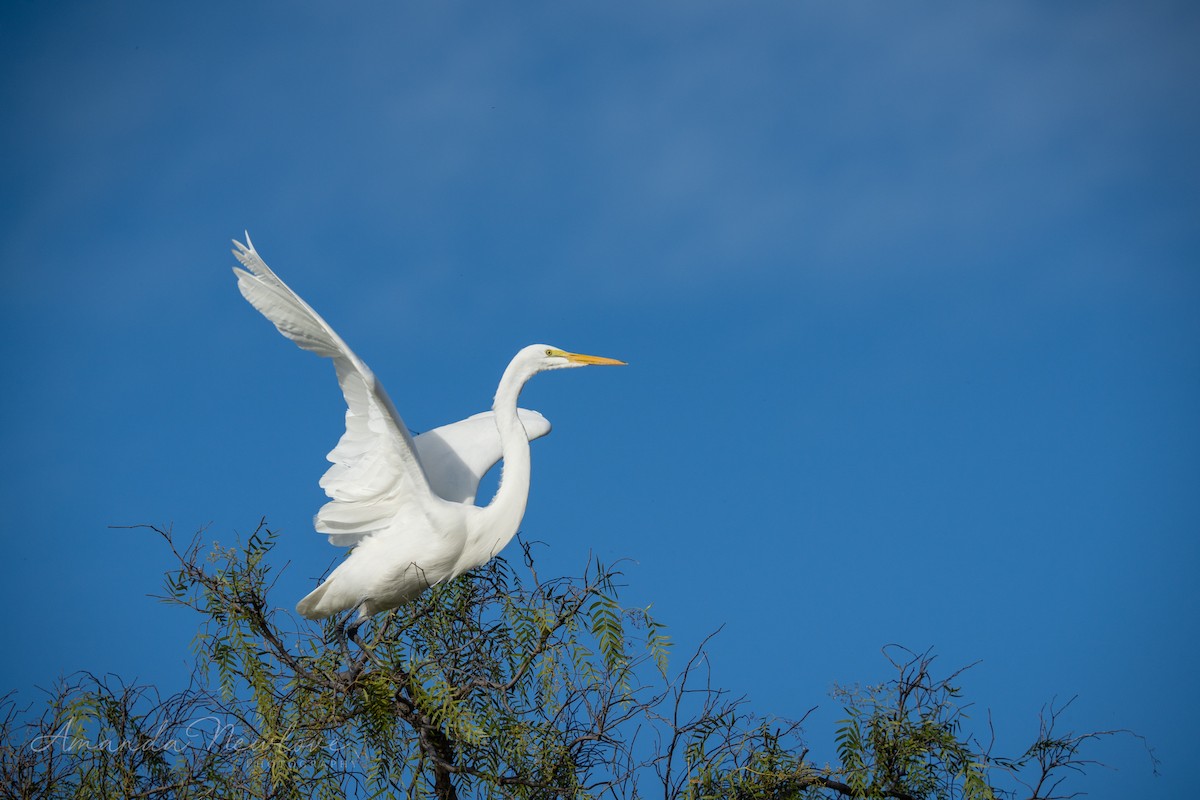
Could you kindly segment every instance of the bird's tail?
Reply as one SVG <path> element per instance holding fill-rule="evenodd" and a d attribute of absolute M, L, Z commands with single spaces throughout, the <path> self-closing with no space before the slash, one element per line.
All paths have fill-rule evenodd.
<path fill-rule="evenodd" d="M 304 617 L 309 619 L 318 620 L 327 618 L 343 609 L 333 607 L 332 603 L 321 603 L 329 589 L 330 581 L 326 580 L 321 585 L 298 602 L 295 610 Z"/>

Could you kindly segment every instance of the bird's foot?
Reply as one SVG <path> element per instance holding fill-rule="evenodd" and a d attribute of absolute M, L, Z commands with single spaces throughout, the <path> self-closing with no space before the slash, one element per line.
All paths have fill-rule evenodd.
<path fill-rule="evenodd" d="M 340 645 L 343 651 L 349 653 L 349 644 L 352 642 L 361 648 L 361 643 L 358 638 L 357 634 L 363 620 L 359 620 L 353 623 L 350 621 L 352 617 L 348 616 L 337 624 L 334 630 L 334 635 L 336 640 Z"/>
<path fill-rule="evenodd" d="M 345 634 L 347 639 L 353 642 L 361 647 L 362 643 L 358 638 L 358 632 L 360 628 L 368 619 L 364 617 L 359 619 L 345 628 Z"/>

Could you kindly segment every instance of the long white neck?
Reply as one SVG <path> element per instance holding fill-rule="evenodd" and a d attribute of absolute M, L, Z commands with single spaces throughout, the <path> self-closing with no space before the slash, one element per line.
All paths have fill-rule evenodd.
<path fill-rule="evenodd" d="M 529 492 L 531 469 L 530 446 L 527 434 L 517 414 L 518 397 L 525 383 L 535 373 L 515 359 L 509 365 L 500 382 L 493 404 L 494 417 L 500 438 L 503 463 L 501 477 L 497 491 L 490 503 L 480 511 L 468 546 L 470 566 L 464 565 L 467 569 L 484 563 L 499 552 L 516 534 L 525 511 Z"/>

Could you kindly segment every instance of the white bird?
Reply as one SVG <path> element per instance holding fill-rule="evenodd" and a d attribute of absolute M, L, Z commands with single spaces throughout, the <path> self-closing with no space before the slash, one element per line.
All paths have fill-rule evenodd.
<path fill-rule="evenodd" d="M 247 235 L 245 245 L 235 240 L 233 253 L 246 270 L 234 268 L 241 294 L 285 335 L 302 348 L 332 359 L 347 404 L 346 431 L 328 457 L 333 464 L 319 482 L 331 499 L 318 511 L 313 525 L 335 545 L 354 547 L 344 561 L 313 591 L 295 606 L 308 619 L 320 619 L 357 607 L 360 619 L 405 604 L 426 589 L 488 562 L 515 536 L 525 511 L 530 483 L 530 440 L 548 434 L 551 425 L 541 414 L 516 407 L 520 391 L 529 378 L 541 371 L 592 365 L 623 365 L 619 360 L 573 353 L 542 343 L 520 349 L 503 374 L 491 410 L 413 438 L 380 382 L 327 323 L 262 261 Z M 487 507 L 474 504 L 480 479 L 502 456 L 504 464 L 497 492 Z"/>

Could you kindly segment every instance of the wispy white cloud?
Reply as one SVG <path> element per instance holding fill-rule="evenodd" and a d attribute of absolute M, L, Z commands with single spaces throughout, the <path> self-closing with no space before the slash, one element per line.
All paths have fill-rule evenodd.
<path fill-rule="evenodd" d="M 531 291 L 549 295 L 563 286 L 615 296 L 707 291 L 753 282 L 764 286 L 906 274 L 921 270 L 982 269 L 989 253 L 1087 222 L 1096 205 L 1143 186 L 1171 158 L 1194 173 L 1181 132 L 1196 126 L 1190 75 L 1197 59 L 1187 41 L 1196 20 L 1111 4 L 1065 9 L 1025 3 L 962 9 L 767 3 L 753 8 L 667 3 L 635 9 L 618 4 L 566 9 L 549 4 L 527 15 L 455 6 L 374 9 L 357 17 L 310 6 L 285 19 L 260 10 L 232 24 L 212 13 L 181 22 L 165 11 L 120 15 L 91 8 L 65 37 L 46 21 L 29 29 L 44 47 L 25 47 L 11 71 L 32 77 L 7 89 L 17 108 L 36 108 L 16 133 L 17 150 L 41 165 L 23 167 L 0 253 L 11 264 L 55 253 L 62 269 L 85 269 L 55 230 L 109 227 L 112 240 L 133 235 L 160 248 L 183 230 L 237 232 L 242 225 L 286 235 L 297 252 L 337 253 L 399 296 L 467 293 L 466 307 Z M 292 268 L 330 270 L 327 258 Z"/>

